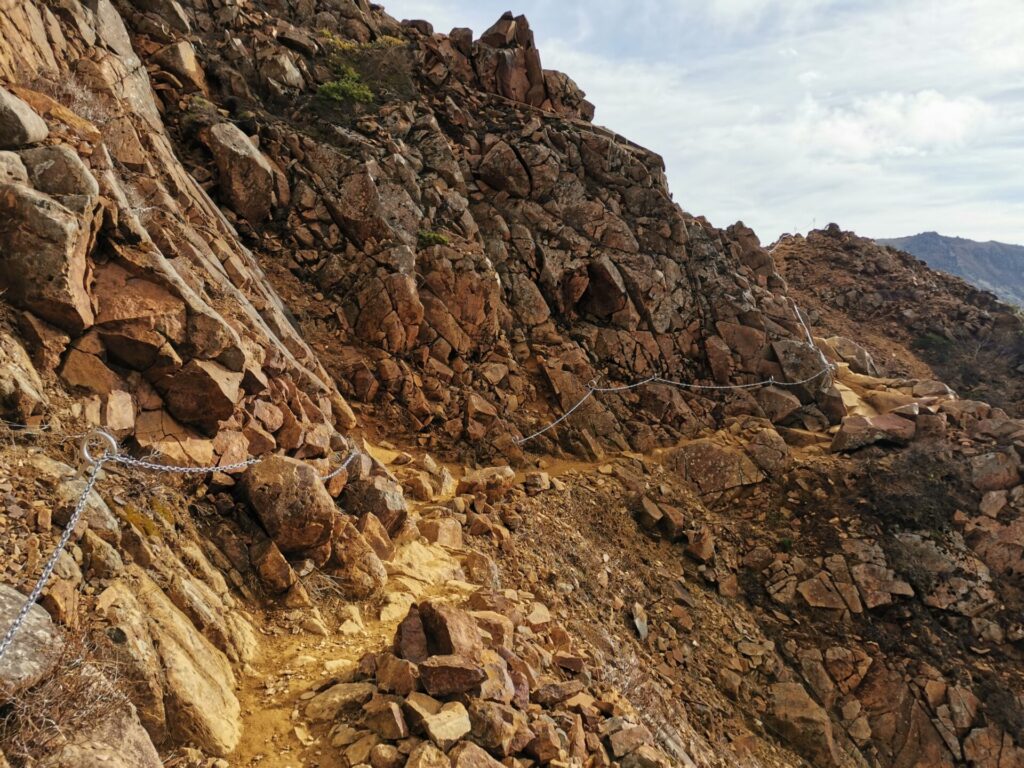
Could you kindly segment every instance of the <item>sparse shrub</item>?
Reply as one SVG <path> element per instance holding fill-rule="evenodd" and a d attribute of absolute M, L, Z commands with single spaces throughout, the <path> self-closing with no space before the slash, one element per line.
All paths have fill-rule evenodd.
<path fill-rule="evenodd" d="M 944 336 L 931 332 L 927 332 L 917 337 L 912 341 L 912 345 L 915 350 L 924 354 L 936 362 L 946 362 L 949 360 L 953 346 L 951 341 Z"/>
<path fill-rule="evenodd" d="M 374 99 L 374 92 L 363 82 L 359 73 L 351 67 L 346 65 L 336 70 L 339 75 L 337 79 L 320 85 L 317 94 L 321 98 L 337 102 L 371 103 Z"/>
<path fill-rule="evenodd" d="M 443 233 L 427 230 L 418 232 L 418 245 L 420 249 L 426 248 L 437 245 L 447 245 L 450 241 L 448 236 Z"/>

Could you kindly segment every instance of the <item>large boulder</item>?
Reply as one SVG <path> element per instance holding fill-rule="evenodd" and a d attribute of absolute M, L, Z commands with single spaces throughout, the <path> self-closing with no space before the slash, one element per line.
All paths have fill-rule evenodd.
<path fill-rule="evenodd" d="M 0 88 L 0 149 L 14 148 L 43 141 L 49 134 L 48 128 L 44 120 L 25 102 L 5 89 Z"/>
<path fill-rule="evenodd" d="M 94 313 L 86 287 L 87 259 L 99 221 L 95 212 L 75 213 L 48 196 L 21 184 L 2 184 L 0 188 L 0 286 L 7 288 L 6 299 L 17 306 L 28 309 L 45 320 L 71 333 L 78 334 L 93 323 Z"/>
<path fill-rule="evenodd" d="M 99 185 L 89 169 L 75 151 L 66 146 L 44 146 L 21 151 L 20 156 L 26 168 L 33 187 L 37 190 L 52 195 L 79 195 L 94 196 L 99 194 Z"/>
<path fill-rule="evenodd" d="M 212 153 L 218 170 L 220 188 L 230 208 L 253 224 L 259 223 L 269 217 L 276 202 L 274 171 L 269 161 L 243 132 L 232 123 L 219 123 L 204 133 L 206 143 Z"/>
<path fill-rule="evenodd" d="M 242 485 L 245 496 L 270 536 L 284 553 L 298 553 L 320 546 L 331 540 L 337 514 L 333 500 L 325 488 L 323 480 L 311 464 L 283 456 L 271 456 L 251 468 L 246 474 Z"/>

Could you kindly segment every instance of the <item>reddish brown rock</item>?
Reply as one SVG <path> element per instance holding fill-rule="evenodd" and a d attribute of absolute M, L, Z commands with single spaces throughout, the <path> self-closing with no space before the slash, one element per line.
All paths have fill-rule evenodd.
<path fill-rule="evenodd" d="M 363 600 L 373 598 L 382 592 L 387 581 L 387 571 L 377 554 L 355 527 L 349 516 L 340 516 L 336 519 L 331 544 L 331 556 L 324 569 L 336 579 L 346 595 L 354 599 Z"/>
<path fill-rule="evenodd" d="M 971 464 L 971 476 L 973 485 L 980 491 L 993 491 L 1011 488 L 1021 482 L 1020 463 L 1011 453 L 998 452 L 1000 453 L 987 453 L 973 458 Z"/>
<path fill-rule="evenodd" d="M 429 657 L 419 664 L 421 682 L 426 692 L 432 696 L 447 696 L 469 692 L 477 689 L 487 676 L 481 666 L 465 657 L 456 655 L 441 655 Z"/>
<path fill-rule="evenodd" d="M 282 456 L 272 456 L 251 468 L 243 477 L 242 487 L 248 501 L 270 536 L 285 553 L 299 552 L 317 547 L 331 539 L 337 513 L 332 499 L 323 487 L 323 483 L 316 471 L 310 464 Z"/>
<path fill-rule="evenodd" d="M 273 541 L 267 540 L 251 547 L 250 556 L 254 568 L 265 586 L 273 593 L 283 593 L 296 583 L 297 576 Z"/>
<path fill-rule="evenodd" d="M 839 765 L 840 759 L 834 740 L 831 721 L 824 709 L 811 698 L 799 683 L 777 683 L 770 687 L 770 699 L 769 720 L 780 735 L 784 738 L 799 752 L 816 765 L 827 766 Z"/>
<path fill-rule="evenodd" d="M 392 479 L 380 475 L 369 478 L 352 481 L 347 484 L 342 496 L 343 505 L 350 514 L 361 515 L 367 513 L 377 516 L 390 536 L 396 534 L 408 517 L 408 508 L 400 485 Z"/>
<path fill-rule="evenodd" d="M 515 479 L 515 472 L 508 466 L 496 466 L 465 473 L 467 474 L 458 481 L 457 494 L 471 494 L 481 492 L 490 494 L 500 492 L 511 487 Z"/>
<path fill-rule="evenodd" d="M 415 605 L 410 608 L 406 616 L 400 623 L 396 631 L 393 647 L 395 655 L 400 658 L 416 663 L 424 661 L 429 655 L 427 638 L 422 619 L 418 609 Z"/>
<path fill-rule="evenodd" d="M 268 218 L 276 202 L 274 173 L 271 164 L 242 131 L 231 123 L 219 123 L 201 135 L 211 152 L 218 170 L 221 192 L 234 211 L 252 223 L 256 224 Z"/>
<path fill-rule="evenodd" d="M 483 643 L 481 635 L 475 621 L 469 613 L 461 609 L 442 602 L 433 601 L 420 603 L 418 609 L 426 634 L 428 649 L 431 655 L 457 655 L 469 658 L 475 657 L 482 650 Z"/>
<path fill-rule="evenodd" d="M 451 768 L 498 768 L 503 766 L 479 746 L 471 742 L 463 742 L 454 748 L 448 755 L 451 762 Z"/>
<path fill-rule="evenodd" d="M 905 444 L 914 439 L 916 428 L 914 422 L 894 414 L 884 414 L 876 417 L 850 416 L 843 420 L 840 429 L 833 439 L 831 450 L 835 452 L 852 451 L 870 444 L 884 441 Z"/>
<path fill-rule="evenodd" d="M 666 459 L 668 466 L 681 472 L 686 479 L 694 483 L 702 494 L 714 493 L 741 486 L 759 483 L 764 479 L 764 475 L 758 468 L 742 451 L 709 439 L 700 439 L 685 444 L 669 453 Z"/>
<path fill-rule="evenodd" d="M 419 672 L 417 665 L 411 661 L 400 658 L 391 653 L 384 652 L 376 656 L 376 675 L 377 683 L 381 691 L 406 696 L 415 691 L 418 686 Z"/>

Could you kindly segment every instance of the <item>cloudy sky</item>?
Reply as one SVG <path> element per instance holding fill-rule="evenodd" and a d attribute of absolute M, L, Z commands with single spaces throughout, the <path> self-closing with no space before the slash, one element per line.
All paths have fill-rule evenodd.
<path fill-rule="evenodd" d="M 865 236 L 890 237 L 934 230 L 944 234 L 1024 244 L 1024 6 L 1023 0 L 557 0 L 498 0 L 383 0 L 386 9 L 397 18 L 426 18 L 442 33 L 455 26 L 470 26 L 478 36 L 506 10 L 528 15 L 546 67 L 568 72 L 597 106 L 597 121 L 664 155 L 675 199 L 689 212 L 705 215 L 719 227 L 740 219 L 753 227 L 767 244 L 784 232 L 802 232 L 834 221 Z"/>

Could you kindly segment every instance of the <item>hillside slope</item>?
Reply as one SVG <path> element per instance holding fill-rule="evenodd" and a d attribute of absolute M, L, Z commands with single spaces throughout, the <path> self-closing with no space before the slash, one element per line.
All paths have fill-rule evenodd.
<path fill-rule="evenodd" d="M 828 229 L 810 232 L 807 236 L 785 237 L 772 247 L 772 255 L 798 303 L 811 309 L 815 323 L 828 332 L 855 338 L 872 352 L 879 370 L 891 376 L 932 375 L 948 383 L 964 397 L 980 398 L 1018 414 L 1024 395 L 1024 322 L 1018 312 L 961 279 L 931 270 L 914 257 L 831 225 Z"/>
<path fill-rule="evenodd" d="M 961 277 L 979 288 L 990 291 L 1002 299 L 1019 307 L 1024 307 L 1024 246 L 1002 243 L 994 241 L 980 242 L 958 237 L 942 236 L 935 232 L 925 232 L 913 236 L 876 240 L 879 244 L 905 251 L 922 260 L 932 268 Z"/>
<path fill-rule="evenodd" d="M 985 294 L 837 229 L 764 248 L 742 223 L 720 230 L 672 202 L 659 156 L 593 123 L 594 109 L 567 75 L 544 69 L 527 20 L 507 13 L 483 33 L 394 19 L 364 0 L 9 1 L 0 11 L 0 624 L 12 621 L 66 527 L 68 542 L 25 629 L 0 663 L 0 765 L 54 768 L 296 768 L 402 768 L 775 766 L 1019 768 L 1024 762 L 1024 546 L 1024 424 L 1021 420 L 1019 322 Z M 103 464 L 90 491 L 82 439 L 100 427 L 118 447 L 88 442 Z M 920 336 L 977 366 L 931 362 L 913 344 Z"/>

